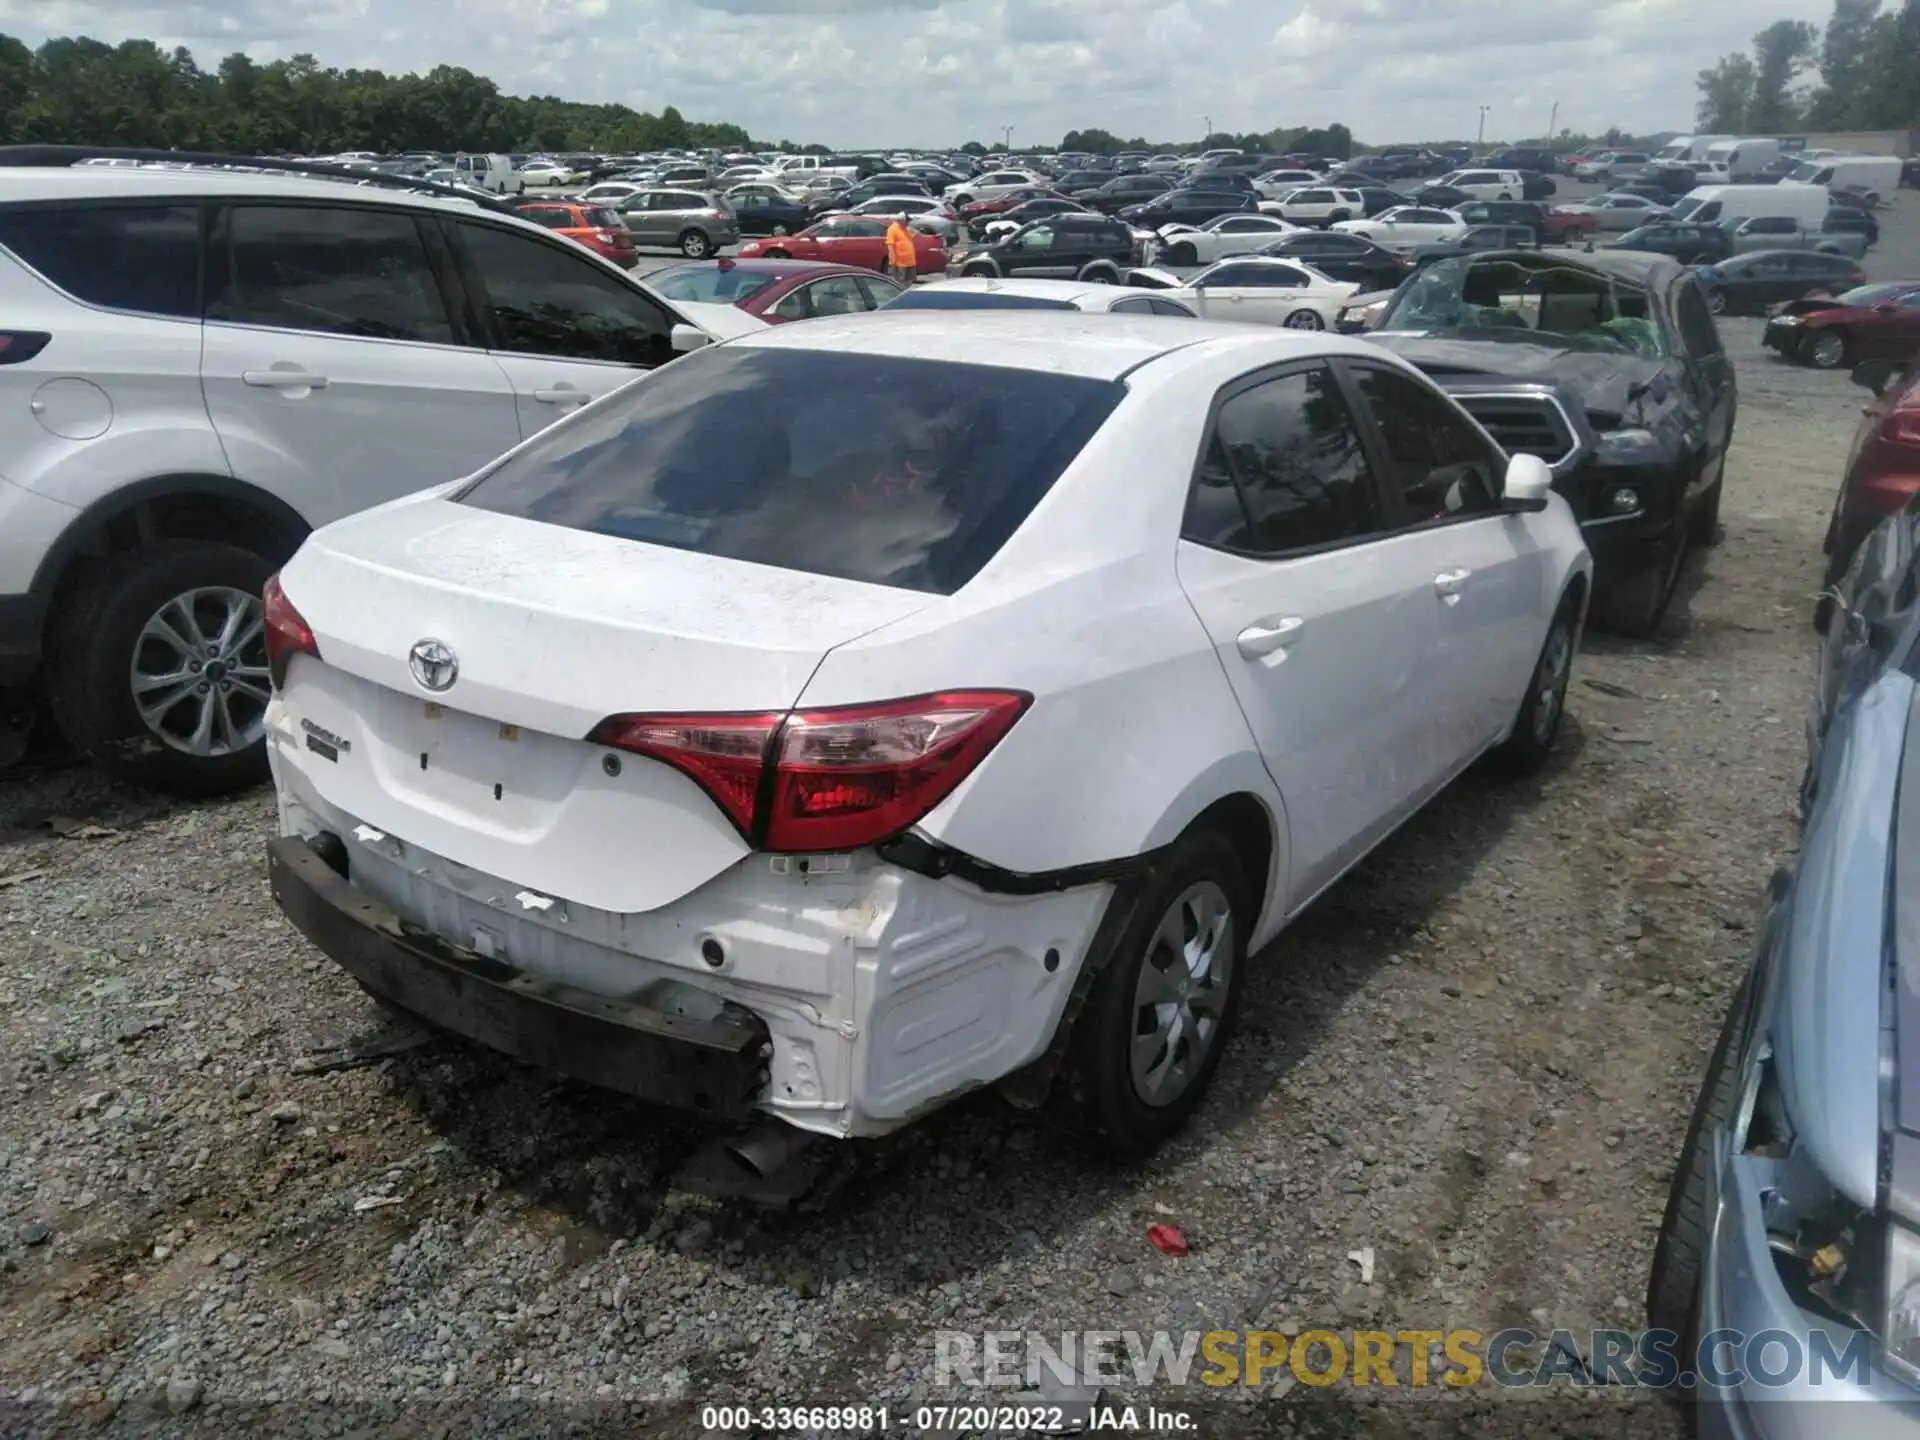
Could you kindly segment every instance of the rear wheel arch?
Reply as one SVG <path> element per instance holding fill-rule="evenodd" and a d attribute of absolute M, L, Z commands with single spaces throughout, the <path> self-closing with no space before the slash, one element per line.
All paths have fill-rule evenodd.
<path fill-rule="evenodd" d="M 1210 804 L 1185 827 L 1181 838 L 1204 831 L 1220 834 L 1241 858 L 1246 889 L 1256 913 L 1248 917 L 1250 934 L 1257 933 L 1277 890 L 1274 862 L 1278 843 L 1275 819 L 1268 806 L 1252 794 L 1244 791 L 1226 795 Z"/>
<path fill-rule="evenodd" d="M 235 545 L 278 565 L 289 558 L 312 529 L 301 515 L 278 496 L 228 475 L 179 474 L 154 477 L 123 487 L 85 508 L 42 558 L 29 587 L 30 593 L 50 600 L 81 573 L 111 557 L 166 540 L 200 540 Z"/>

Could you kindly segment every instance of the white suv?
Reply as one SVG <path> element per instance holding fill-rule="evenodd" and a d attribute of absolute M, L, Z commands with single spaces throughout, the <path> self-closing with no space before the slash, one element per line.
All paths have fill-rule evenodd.
<path fill-rule="evenodd" d="M 0 676 L 0 715 L 13 714 L 0 753 L 24 744 L 22 718 L 43 705 L 69 744 L 125 777 L 185 796 L 230 792 L 266 777 L 262 720 L 269 690 L 259 597 L 266 578 L 319 524 L 472 471 L 561 416 L 705 342 L 764 326 L 731 306 L 670 305 L 597 256 L 532 224 L 469 201 L 323 178 L 176 166 L 168 169 L 50 163 L 42 148 L 0 152 Z"/>

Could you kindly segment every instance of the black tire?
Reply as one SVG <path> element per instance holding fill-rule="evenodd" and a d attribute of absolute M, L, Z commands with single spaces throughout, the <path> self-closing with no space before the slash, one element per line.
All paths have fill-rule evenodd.
<path fill-rule="evenodd" d="M 956 212 L 971 204 L 975 203 L 974 197 L 969 194 L 963 193 L 954 197 L 952 204 Z"/>
<path fill-rule="evenodd" d="M 1243 991 L 1247 938 L 1257 917 L 1239 857 L 1230 842 L 1217 831 L 1200 830 L 1179 840 L 1159 869 L 1089 993 L 1072 1035 L 1070 1090 L 1078 1127 L 1111 1155 L 1131 1160 L 1147 1156 L 1180 1129 L 1200 1104 L 1233 1032 Z M 1150 1104 L 1138 1091 L 1132 1074 L 1131 1051 L 1137 1020 L 1136 987 L 1154 949 L 1152 941 L 1164 915 L 1190 887 L 1209 881 L 1225 895 L 1232 920 L 1231 963 L 1217 1027 L 1197 1068 L 1179 1095 L 1163 1105 Z"/>
<path fill-rule="evenodd" d="M 1710 313 L 1716 316 L 1721 316 L 1728 313 L 1728 301 L 1724 291 L 1717 288 L 1710 288 L 1706 295 L 1706 302 Z"/>
<path fill-rule="evenodd" d="M 1845 335 L 1840 331 L 1829 329 L 1818 334 L 1803 338 L 1796 350 L 1797 357 L 1813 368 L 1828 370 L 1840 369 L 1847 361 L 1850 348 Z"/>
<path fill-rule="evenodd" d="M 1082 269 L 1078 277 L 1081 283 L 1108 285 L 1117 285 L 1121 282 L 1118 273 L 1112 266 L 1102 262 L 1095 262 Z"/>
<path fill-rule="evenodd" d="M 114 559 L 114 563 L 85 580 L 62 604 L 50 638 L 47 691 L 56 726 L 73 748 L 118 778 L 188 800 L 224 795 L 250 788 L 267 779 L 268 769 L 264 740 L 229 754 L 199 757 L 166 745 L 146 726 L 135 703 L 130 674 L 143 626 L 171 599 L 201 587 L 227 587 L 257 597 L 273 568 L 266 559 L 237 547 L 202 541 L 167 541 Z"/>
<path fill-rule="evenodd" d="M 766 258 L 781 259 L 789 258 L 790 252 L 782 248 L 772 248 L 764 252 Z"/>
<path fill-rule="evenodd" d="M 1488 755 L 1489 767 L 1501 773 L 1518 776 L 1536 773 L 1548 762 L 1561 726 L 1575 653 L 1578 606 L 1575 596 L 1566 596 L 1551 624 L 1518 710 L 1511 735 Z"/>
<path fill-rule="evenodd" d="M 1690 544 L 1703 547 L 1711 547 L 1719 542 L 1719 520 L 1724 483 L 1722 479 L 1715 481 L 1698 502 L 1688 522 L 1688 539 Z"/>
<path fill-rule="evenodd" d="M 1345 210 L 1336 210 L 1327 217 L 1327 225 L 1347 221 L 1352 218 L 1351 213 Z"/>
<path fill-rule="evenodd" d="M 1712 1194 L 1711 1154 L 1702 1139 L 1708 1130 L 1730 1123 L 1739 1102 L 1737 1059 L 1744 1048 L 1750 1023 L 1751 971 L 1734 994 L 1695 1101 L 1673 1178 L 1649 1273 L 1646 1314 L 1651 1328 L 1670 1330 L 1681 1338 L 1676 1355 L 1691 1355 L 1698 1312 L 1698 1293 L 1710 1226 L 1709 1202 Z"/>
<path fill-rule="evenodd" d="M 697 260 L 706 258 L 714 249 L 710 239 L 705 233 L 697 229 L 689 228 L 678 237 L 677 246 L 681 253 L 691 259 Z"/>
<path fill-rule="evenodd" d="M 980 278 L 999 278 L 999 273 L 996 267 L 990 263 L 978 263 L 965 266 L 962 271 L 963 277 Z"/>
<path fill-rule="evenodd" d="M 1197 253 L 1191 244 L 1177 244 L 1168 251 L 1167 260 L 1169 264 L 1179 266 L 1192 266 L 1198 264 Z"/>
<path fill-rule="evenodd" d="M 1595 604 L 1607 628 L 1630 638 L 1648 638 L 1657 633 L 1667 613 L 1681 572 L 1688 547 L 1688 521 L 1682 520 L 1669 527 L 1669 533 L 1646 564 L 1638 570 L 1617 579 L 1599 591 Z"/>
<path fill-rule="evenodd" d="M 1324 320 L 1319 313 L 1311 309 L 1303 307 L 1289 314 L 1283 322 L 1283 328 L 1306 331 L 1321 331 L 1326 328 Z"/>

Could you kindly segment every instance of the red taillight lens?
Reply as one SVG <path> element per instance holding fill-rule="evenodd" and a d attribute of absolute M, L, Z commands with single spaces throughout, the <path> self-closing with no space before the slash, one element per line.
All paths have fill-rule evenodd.
<path fill-rule="evenodd" d="M 1881 438 L 1895 444 L 1920 446 L 1920 403 L 1905 403 L 1904 401 L 1887 414 L 1880 427 Z"/>
<path fill-rule="evenodd" d="M 954 790 L 1016 722 L 1031 700 L 1024 694 L 1001 691 L 956 691 L 877 705 L 794 712 L 781 731 L 765 839 L 766 848 L 778 851 L 846 850 L 867 846 L 909 827 Z"/>
<path fill-rule="evenodd" d="M 306 654 L 318 660 L 320 654 L 316 639 L 309 625 L 286 597 L 276 574 L 267 580 L 263 590 L 263 613 L 270 674 L 275 689 L 283 687 L 288 666 L 293 655 Z"/>
<path fill-rule="evenodd" d="M 772 740 L 784 717 L 782 713 L 715 715 L 618 715 L 604 721 L 588 736 L 589 741 L 655 758 L 680 770 L 705 789 L 741 832 L 751 839 L 755 830 L 756 800 Z"/>
<path fill-rule="evenodd" d="M 858 849 L 897 834 L 923 817 L 960 784 L 1011 728 L 1032 701 L 1024 692 L 968 689 L 882 703 L 771 714 L 723 715 L 614 716 L 597 726 L 588 740 L 655 758 L 674 766 L 701 785 L 756 848 L 791 853 Z"/>
<path fill-rule="evenodd" d="M 0 331 L 0 365 L 19 363 L 31 359 L 42 351 L 51 339 L 50 335 L 44 332 Z"/>

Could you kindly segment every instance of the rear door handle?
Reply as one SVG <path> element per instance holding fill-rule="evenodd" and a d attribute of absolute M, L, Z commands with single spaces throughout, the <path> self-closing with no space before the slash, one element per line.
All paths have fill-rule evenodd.
<path fill-rule="evenodd" d="M 252 387 L 286 389 L 321 389 L 327 386 L 328 380 L 326 376 L 309 372 L 298 368 L 284 368 L 277 367 L 265 370 L 250 370 L 241 372 L 242 383 Z"/>
<path fill-rule="evenodd" d="M 1442 572 L 1436 576 L 1433 583 L 1436 591 L 1447 604 L 1457 604 L 1460 597 L 1467 587 L 1472 575 L 1470 570 L 1463 569 Z"/>
<path fill-rule="evenodd" d="M 536 389 L 533 393 L 536 401 L 547 404 L 576 405 L 588 403 L 594 398 L 591 394 L 565 382 L 552 387 Z"/>
<path fill-rule="evenodd" d="M 1248 659 L 1258 659 L 1288 648 L 1299 638 L 1304 628 L 1304 620 L 1297 617 L 1285 617 L 1258 621 L 1242 630 L 1237 637 L 1237 645 L 1242 656 Z"/>

